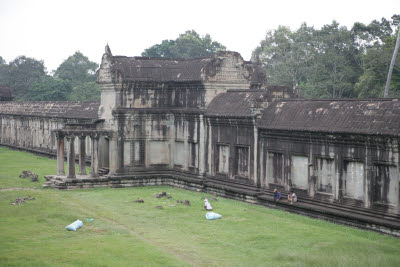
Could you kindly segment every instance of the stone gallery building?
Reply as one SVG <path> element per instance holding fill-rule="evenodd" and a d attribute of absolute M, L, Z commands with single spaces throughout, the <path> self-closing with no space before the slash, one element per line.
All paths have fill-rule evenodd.
<path fill-rule="evenodd" d="M 313 216 L 393 234 L 400 235 L 399 177 L 400 99 L 372 99 L 308 100 L 299 98 L 298 92 L 287 87 L 266 85 L 266 75 L 258 64 L 246 61 L 237 52 L 221 52 L 214 56 L 191 59 L 174 59 L 114 56 L 107 45 L 98 74 L 97 81 L 101 89 L 101 102 L 0 102 L 0 144 L 43 153 L 58 154 L 57 174 L 47 176 L 47 186 L 62 189 L 101 187 L 125 187 L 147 185 L 167 185 L 211 193 L 255 203 L 263 204 Z M 300 201 L 292 205 L 284 201 L 273 202 L 272 192 L 275 187 L 284 193 L 294 190 Z M 92 173 L 86 174 L 85 165 L 89 159 Z M 76 174 L 74 165 L 78 160 L 80 167 Z M 68 162 L 68 168 L 64 171 L 64 157 Z"/>

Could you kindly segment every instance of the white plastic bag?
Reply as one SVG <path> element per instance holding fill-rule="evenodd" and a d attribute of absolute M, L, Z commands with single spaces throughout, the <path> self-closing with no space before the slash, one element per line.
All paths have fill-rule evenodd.
<path fill-rule="evenodd" d="M 83 222 L 80 220 L 78 220 L 74 222 L 66 227 L 67 230 L 71 231 L 75 231 L 81 227 L 83 226 Z"/>
<path fill-rule="evenodd" d="M 206 214 L 206 218 L 209 220 L 212 220 L 221 218 L 223 216 L 221 215 L 213 212 L 209 212 Z"/>

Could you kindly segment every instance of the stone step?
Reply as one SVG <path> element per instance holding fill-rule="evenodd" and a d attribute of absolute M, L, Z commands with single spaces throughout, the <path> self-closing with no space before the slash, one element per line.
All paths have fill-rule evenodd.
<path fill-rule="evenodd" d="M 333 208 L 333 209 L 356 213 L 368 216 L 379 218 L 384 218 L 390 220 L 400 220 L 400 214 L 395 214 L 384 212 L 378 209 L 368 209 L 358 205 L 355 205 L 350 202 L 346 203 L 329 202 L 321 200 L 314 198 L 314 199 L 302 194 L 297 194 L 299 201 L 310 204 L 311 205 L 324 207 L 329 208 Z M 264 189 L 259 196 L 263 196 L 262 195 L 273 198 L 273 189 Z M 281 191 L 282 197 L 284 199 L 286 199 L 286 196 L 290 193 L 285 191 Z"/>

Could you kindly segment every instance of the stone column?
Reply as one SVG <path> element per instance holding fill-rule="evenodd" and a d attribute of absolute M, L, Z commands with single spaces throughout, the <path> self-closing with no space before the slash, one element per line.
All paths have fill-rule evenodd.
<path fill-rule="evenodd" d="M 75 171 L 75 145 L 74 147 L 75 136 L 67 136 L 68 148 L 67 158 L 68 166 L 68 174 L 67 178 L 76 178 Z"/>
<path fill-rule="evenodd" d="M 208 174 L 210 175 L 214 175 L 214 169 L 213 171 L 214 164 L 212 161 L 214 160 L 215 154 L 216 152 L 212 150 L 213 143 L 212 142 L 212 127 L 210 119 L 208 119 L 208 124 L 207 122 L 208 130 L 208 156 L 207 154 L 208 160 Z M 214 153 L 214 157 L 212 157 L 213 155 Z"/>
<path fill-rule="evenodd" d="M 117 139 L 116 135 L 115 135 L 111 137 L 110 136 L 109 146 L 110 146 L 109 150 L 110 170 L 109 174 L 115 175 L 117 173 L 119 158 L 118 150 Z"/>
<path fill-rule="evenodd" d="M 88 174 L 86 172 L 85 157 L 86 159 L 86 136 L 79 136 L 79 175 L 84 175 Z"/>
<path fill-rule="evenodd" d="M 199 151 L 198 155 L 199 167 L 199 173 L 202 175 L 206 174 L 205 173 L 205 132 L 204 134 L 205 128 L 204 119 L 203 115 L 200 115 L 199 124 L 200 130 L 199 139 L 199 143 L 198 147 Z"/>
<path fill-rule="evenodd" d="M 94 177 L 98 177 L 99 175 L 99 136 L 93 136 L 91 137 L 92 143 L 91 164 L 91 176 Z"/>
<path fill-rule="evenodd" d="M 56 133 L 57 143 L 57 175 L 59 176 L 63 176 L 65 175 L 64 168 L 64 137 L 62 134 L 58 133 Z"/>

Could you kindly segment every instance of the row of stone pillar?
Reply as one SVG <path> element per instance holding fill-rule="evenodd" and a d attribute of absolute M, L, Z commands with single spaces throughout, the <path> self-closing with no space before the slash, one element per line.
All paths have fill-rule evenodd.
<path fill-rule="evenodd" d="M 64 158 L 65 144 L 64 140 L 67 140 L 67 163 L 68 169 L 67 178 L 76 178 L 75 167 L 75 136 L 65 136 L 65 139 L 63 135 L 57 135 L 57 175 L 61 176 L 65 176 L 64 165 Z M 92 147 L 91 156 L 91 177 L 98 177 L 99 173 L 99 136 L 91 136 Z M 86 167 L 85 163 L 86 153 L 86 141 L 85 143 L 86 136 L 79 136 L 79 175 L 86 175 Z"/>

